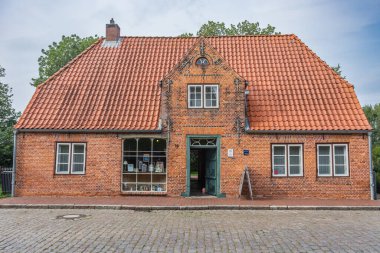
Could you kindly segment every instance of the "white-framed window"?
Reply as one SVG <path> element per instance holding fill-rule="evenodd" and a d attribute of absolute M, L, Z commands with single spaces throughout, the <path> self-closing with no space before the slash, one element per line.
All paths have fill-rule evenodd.
<path fill-rule="evenodd" d="M 219 85 L 215 84 L 211 85 L 210 84 L 206 85 L 201 85 L 196 84 L 192 85 L 188 85 L 188 107 L 191 108 L 218 108 L 219 106 Z"/>
<path fill-rule="evenodd" d="M 301 144 L 272 144 L 272 177 L 279 177 L 290 176 L 288 177 L 297 176 L 303 176 L 303 152 Z"/>
<path fill-rule="evenodd" d="M 86 149 L 86 143 L 57 143 L 56 162 L 56 166 L 55 170 L 56 174 L 85 174 Z"/>
<path fill-rule="evenodd" d="M 317 158 L 318 176 L 324 177 L 325 176 L 349 176 L 348 149 L 348 144 L 317 144 Z"/>
<path fill-rule="evenodd" d="M 318 166 L 318 176 L 332 176 L 332 161 L 331 156 L 332 152 L 331 149 L 331 145 L 321 144 L 317 146 Z"/>
<path fill-rule="evenodd" d="M 203 94 L 203 89 L 202 85 L 188 85 L 188 107 L 191 108 L 202 108 L 203 106 L 203 98 L 202 100 Z"/>
<path fill-rule="evenodd" d="M 204 85 L 204 107 L 207 108 L 218 108 L 219 102 L 219 86 L 217 85 Z"/>
<path fill-rule="evenodd" d="M 56 163 L 56 173 L 59 174 L 69 174 L 70 166 L 70 158 L 71 144 L 67 143 L 59 143 L 57 144 Z"/>
<path fill-rule="evenodd" d="M 289 176 L 303 176 L 303 160 L 302 153 L 303 155 L 302 149 L 302 145 L 299 144 L 295 145 L 292 144 L 291 146 L 289 143 L 288 148 L 288 166 L 289 166 L 288 170 Z"/>

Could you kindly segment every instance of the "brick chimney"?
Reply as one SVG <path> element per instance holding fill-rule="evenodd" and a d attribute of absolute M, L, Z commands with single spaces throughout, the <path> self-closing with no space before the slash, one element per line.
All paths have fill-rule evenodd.
<path fill-rule="evenodd" d="M 118 41 L 120 37 L 120 27 L 116 24 L 113 18 L 112 17 L 109 24 L 106 24 L 106 41 Z"/>

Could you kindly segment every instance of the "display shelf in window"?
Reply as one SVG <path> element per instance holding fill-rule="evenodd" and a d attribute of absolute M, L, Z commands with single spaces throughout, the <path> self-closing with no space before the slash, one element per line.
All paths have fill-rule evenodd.
<path fill-rule="evenodd" d="M 124 140 L 123 150 L 122 191 L 151 192 L 166 191 L 167 174 L 166 163 L 166 140 L 157 138 L 128 138 Z M 134 188 L 129 185 L 129 178 L 127 177 L 134 175 L 136 179 Z M 128 183 L 125 187 L 124 183 Z"/>

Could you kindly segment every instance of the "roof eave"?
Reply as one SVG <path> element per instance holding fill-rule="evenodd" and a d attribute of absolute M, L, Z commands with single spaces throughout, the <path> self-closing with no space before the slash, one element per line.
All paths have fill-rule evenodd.
<path fill-rule="evenodd" d="M 371 130 L 245 130 L 246 133 L 253 134 L 366 134 L 371 132 Z"/>
<path fill-rule="evenodd" d="M 41 133 L 148 133 L 146 134 L 155 133 L 161 133 L 162 131 L 161 129 L 147 130 L 130 130 L 110 129 L 15 129 L 19 132 Z"/>

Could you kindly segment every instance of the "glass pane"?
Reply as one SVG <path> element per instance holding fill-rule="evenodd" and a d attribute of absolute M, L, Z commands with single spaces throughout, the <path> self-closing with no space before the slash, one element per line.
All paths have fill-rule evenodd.
<path fill-rule="evenodd" d="M 336 146 L 335 145 L 334 150 L 335 148 L 334 153 L 338 155 L 343 155 L 345 154 L 346 146 Z"/>
<path fill-rule="evenodd" d="M 84 164 L 73 164 L 72 171 L 73 172 L 83 172 L 84 170 Z"/>
<path fill-rule="evenodd" d="M 216 93 L 213 93 L 211 98 L 215 100 L 217 99 L 217 97 Z"/>
<path fill-rule="evenodd" d="M 201 98 L 201 94 L 199 93 L 196 94 L 196 99 L 199 100 L 203 99 Z"/>
<path fill-rule="evenodd" d="M 296 175 L 300 174 L 300 166 L 291 165 L 290 168 L 289 174 L 292 175 Z"/>
<path fill-rule="evenodd" d="M 195 101 L 194 100 L 190 100 L 190 107 L 194 107 L 195 105 Z"/>
<path fill-rule="evenodd" d="M 335 164 L 337 164 L 341 165 L 345 164 L 345 157 L 343 156 L 335 156 Z"/>
<path fill-rule="evenodd" d="M 65 145 L 67 144 L 63 145 L 61 143 L 58 147 L 58 153 L 69 153 L 69 144 Z"/>
<path fill-rule="evenodd" d="M 212 99 L 211 98 L 211 94 L 207 93 L 206 96 L 206 100 Z"/>
<path fill-rule="evenodd" d="M 195 106 L 198 107 L 202 106 L 201 105 L 201 100 L 196 100 Z"/>
<path fill-rule="evenodd" d="M 285 157 L 283 156 L 275 156 L 274 159 L 274 165 L 285 165 Z"/>
<path fill-rule="evenodd" d="M 210 100 L 206 100 L 206 104 L 205 105 L 206 107 L 210 107 L 211 105 L 211 101 Z"/>
<path fill-rule="evenodd" d="M 321 155 L 329 155 L 330 153 L 330 146 L 318 146 L 320 156 Z"/>
<path fill-rule="evenodd" d="M 302 149 L 298 146 L 290 146 L 289 149 L 289 154 L 292 155 L 300 155 L 300 150 Z"/>
<path fill-rule="evenodd" d="M 137 151 L 137 143 L 136 139 L 126 139 L 124 142 L 124 151 L 130 151 L 134 152 Z"/>
<path fill-rule="evenodd" d="M 196 91 L 197 93 L 201 93 L 201 88 L 203 87 L 198 86 L 197 88 L 196 86 Z"/>
<path fill-rule="evenodd" d="M 330 157 L 328 156 L 319 156 L 319 164 L 322 165 L 329 165 L 330 163 Z"/>
<path fill-rule="evenodd" d="M 274 149 L 274 155 L 285 155 L 285 147 L 283 146 L 275 146 Z"/>
<path fill-rule="evenodd" d="M 193 94 L 190 94 L 190 99 L 195 99 L 195 94 L 191 93 Z"/>
<path fill-rule="evenodd" d="M 73 162 L 76 163 L 84 163 L 84 155 L 82 154 L 73 154 Z"/>
<path fill-rule="evenodd" d="M 298 156 L 290 156 L 289 159 L 289 163 L 292 165 L 299 165 L 300 163 L 300 157 Z"/>
<path fill-rule="evenodd" d="M 209 86 L 205 87 L 205 89 L 206 93 L 210 93 L 212 91 L 210 86 Z"/>
<path fill-rule="evenodd" d="M 162 139 L 154 139 L 153 146 L 153 150 L 156 151 L 165 151 L 166 149 L 166 140 Z"/>
<path fill-rule="evenodd" d="M 68 163 L 69 159 L 69 155 L 67 154 L 59 154 L 58 157 L 58 164 L 63 163 Z"/>
<path fill-rule="evenodd" d="M 338 175 L 342 175 L 346 174 L 346 166 L 342 165 L 335 165 L 335 174 Z"/>
<path fill-rule="evenodd" d="M 138 151 L 149 151 L 150 153 L 151 149 L 151 139 L 147 138 L 140 138 L 138 141 Z"/>
<path fill-rule="evenodd" d="M 58 171 L 56 172 L 68 172 L 68 164 L 58 164 Z"/>
<path fill-rule="evenodd" d="M 212 102 L 212 106 L 215 107 L 217 106 L 217 104 L 216 100 L 213 100 Z"/>
<path fill-rule="evenodd" d="M 191 93 L 195 93 L 195 87 L 190 87 L 190 91 Z"/>
<path fill-rule="evenodd" d="M 74 153 L 84 153 L 85 148 L 84 145 L 80 144 L 75 144 L 73 145 Z"/>
<path fill-rule="evenodd" d="M 319 169 L 319 174 L 322 175 L 326 175 L 330 174 L 330 166 L 321 166 L 320 164 Z"/>
<path fill-rule="evenodd" d="M 285 175 L 285 166 L 274 166 L 274 169 L 273 174 L 276 175 Z"/>

